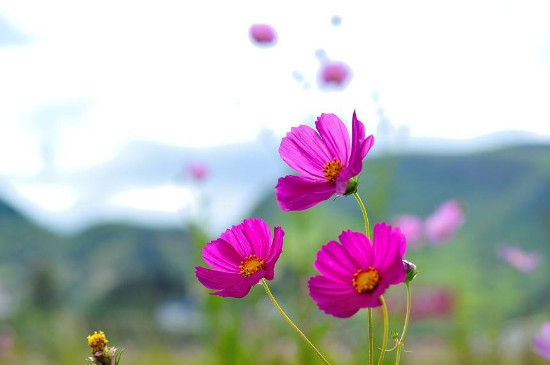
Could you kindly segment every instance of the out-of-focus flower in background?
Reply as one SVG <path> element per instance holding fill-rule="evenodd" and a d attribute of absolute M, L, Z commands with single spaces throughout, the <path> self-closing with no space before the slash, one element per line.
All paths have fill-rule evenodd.
<path fill-rule="evenodd" d="M 393 220 L 393 225 L 398 228 L 405 236 L 407 240 L 407 247 L 417 248 L 421 246 L 421 241 L 423 234 L 423 223 L 422 219 L 417 216 L 409 214 L 404 214 L 396 216 Z"/>
<path fill-rule="evenodd" d="M 442 287 L 428 287 L 422 288 L 415 289 L 415 293 L 412 297 L 411 310 L 411 315 L 413 319 L 436 318 L 447 317 L 451 315 L 454 308 L 455 298 L 453 292 L 449 289 Z"/>
<path fill-rule="evenodd" d="M 534 336 L 533 341 L 534 351 L 539 355 L 546 360 L 550 361 L 550 321 L 543 324 L 540 335 Z"/>
<path fill-rule="evenodd" d="M 10 356 L 12 352 L 15 345 L 15 334 L 13 330 L 9 327 L 5 326 L 5 327 L 0 328 L 0 359 Z"/>
<path fill-rule="evenodd" d="M 319 79 L 321 86 L 328 87 L 335 86 L 340 89 L 344 88 L 348 84 L 351 79 L 351 70 L 349 66 L 343 62 L 339 61 L 323 61 L 320 68 L 319 75 Z"/>
<path fill-rule="evenodd" d="M 209 175 L 210 172 L 207 166 L 203 164 L 199 163 L 193 163 L 188 166 L 188 173 L 190 177 L 194 180 L 198 181 L 202 181 L 206 179 Z"/>
<path fill-rule="evenodd" d="M 253 24 L 250 28 L 249 33 L 252 40 L 255 44 L 263 46 L 272 46 L 276 43 L 277 39 L 277 34 L 274 28 L 267 24 Z"/>
<path fill-rule="evenodd" d="M 502 245 L 498 250 L 498 255 L 506 262 L 513 267 L 520 271 L 524 273 L 528 273 L 532 271 L 537 267 L 540 260 L 540 254 L 537 252 L 526 252 L 521 248 L 517 246 L 509 245 Z"/>
<path fill-rule="evenodd" d="M 464 223 L 464 212 L 462 206 L 455 200 L 451 200 L 444 203 L 437 208 L 436 211 L 426 218 L 425 223 L 425 231 L 427 239 L 434 245 L 439 245 L 444 243 L 454 236 L 456 232 Z"/>

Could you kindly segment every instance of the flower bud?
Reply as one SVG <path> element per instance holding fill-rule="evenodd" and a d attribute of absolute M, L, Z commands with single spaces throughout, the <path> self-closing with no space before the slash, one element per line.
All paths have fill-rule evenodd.
<path fill-rule="evenodd" d="M 350 179 L 347 184 L 346 190 L 344 194 L 345 196 L 353 194 L 357 192 L 358 184 L 358 180 L 357 176 Z"/>
<path fill-rule="evenodd" d="M 414 279 L 418 273 L 416 266 L 416 265 L 409 261 L 405 260 L 403 260 L 403 264 L 405 269 L 406 275 L 405 281 L 403 282 L 408 283 Z"/>

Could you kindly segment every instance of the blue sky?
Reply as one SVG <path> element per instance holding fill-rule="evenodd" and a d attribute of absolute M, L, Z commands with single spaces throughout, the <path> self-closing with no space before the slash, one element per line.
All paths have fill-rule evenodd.
<path fill-rule="evenodd" d="M 58 209 L 56 214 L 71 212 L 84 193 L 70 178 L 107 164 L 136 140 L 187 148 L 202 148 L 252 141 L 264 132 L 279 138 L 294 125 L 310 122 L 322 112 L 334 112 L 348 124 L 355 109 L 370 133 L 375 133 L 381 116 L 391 122 L 397 133 L 409 138 L 435 138 L 468 139 L 499 131 L 520 130 L 550 137 L 550 11 L 548 1 L 373 2 L 369 1 L 303 1 L 297 2 L 235 1 L 186 2 L 178 1 L 96 1 L 92 2 L 7 0 L 0 3 L 0 154 L 15 157 L 0 159 L 0 174 L 20 193 L 40 205 Z M 352 68 L 353 78 L 345 90 L 323 90 L 317 82 L 320 48 L 330 59 L 344 61 Z M 248 40 L 249 25 L 264 22 L 273 25 L 280 36 L 277 44 L 270 48 L 258 48 Z M 330 22 L 335 14 L 343 20 L 338 27 Z M 119 196 L 110 196 L 105 201 L 125 201 Z M 190 190 L 179 190 L 183 200 Z M 298 71 L 303 81 L 292 76 Z M 143 185 L 134 189 L 154 189 Z"/>

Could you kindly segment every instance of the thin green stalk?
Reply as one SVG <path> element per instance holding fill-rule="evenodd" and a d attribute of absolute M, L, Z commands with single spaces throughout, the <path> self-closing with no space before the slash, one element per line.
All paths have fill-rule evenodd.
<path fill-rule="evenodd" d="M 305 335 L 292 321 L 286 314 L 277 302 L 271 292 L 267 284 L 266 280 L 262 278 L 261 282 L 266 292 L 274 306 L 286 321 L 310 347 L 314 351 L 324 364 L 330 365 L 330 363 L 312 343 Z"/>
<path fill-rule="evenodd" d="M 359 205 L 363 215 L 365 227 L 365 232 L 366 236 L 370 238 L 370 230 L 369 221 L 367 213 L 365 206 L 362 201 L 360 197 L 356 191 L 353 195 L 357 201 Z"/>
<path fill-rule="evenodd" d="M 368 340 L 369 344 L 368 347 L 369 351 L 368 360 L 368 365 L 373 365 L 374 349 L 373 323 L 373 319 L 372 308 L 368 308 L 367 313 L 368 311 Z M 370 229 L 368 215 L 365 206 L 362 201 L 362 200 L 357 192 L 354 192 L 353 194 L 358 203 L 363 215 L 365 227 L 365 232 L 366 236 L 370 239 Z"/>
<path fill-rule="evenodd" d="M 373 364 L 374 350 L 374 345 L 373 324 L 373 313 L 372 308 L 368 308 L 368 334 L 369 344 L 368 349 L 369 347 L 368 360 L 368 364 L 371 365 Z"/>
<path fill-rule="evenodd" d="M 404 341 L 407 333 L 409 322 L 411 306 L 411 294 L 410 283 L 408 282 L 406 283 L 407 291 L 407 305 L 405 321 L 403 330 L 400 338 L 396 346 L 397 346 L 396 360 L 395 365 L 399 365 L 400 359 L 401 350 L 404 345 Z"/>
<path fill-rule="evenodd" d="M 382 365 L 386 350 L 387 346 L 388 333 L 389 329 L 389 320 L 388 311 L 387 307 L 386 302 L 383 296 L 379 296 L 382 303 L 382 307 L 384 320 L 384 328 L 383 341 L 381 350 L 378 362 L 378 365 Z"/>

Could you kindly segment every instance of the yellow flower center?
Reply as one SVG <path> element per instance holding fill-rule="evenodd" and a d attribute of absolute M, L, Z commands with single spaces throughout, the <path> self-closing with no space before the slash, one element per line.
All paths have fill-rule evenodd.
<path fill-rule="evenodd" d="M 323 167 L 322 171 L 327 181 L 332 182 L 330 183 L 335 183 L 336 179 L 337 178 L 340 171 L 344 168 L 341 162 L 335 157 L 332 161 L 328 161 Z"/>
<path fill-rule="evenodd" d="M 352 281 L 354 287 L 359 294 L 364 294 L 373 291 L 377 286 L 379 282 L 379 275 L 378 271 L 370 267 L 366 270 L 359 269 L 354 275 Z"/>
<path fill-rule="evenodd" d="M 241 275 L 246 278 L 263 269 L 265 264 L 263 260 L 259 259 L 256 255 L 253 254 L 246 257 L 245 260 L 241 261 L 240 265 L 239 266 Z"/>
<path fill-rule="evenodd" d="M 103 331 L 94 331 L 94 334 L 87 336 L 88 344 L 92 349 L 92 354 L 96 353 L 98 351 L 103 351 L 108 341 Z"/>

